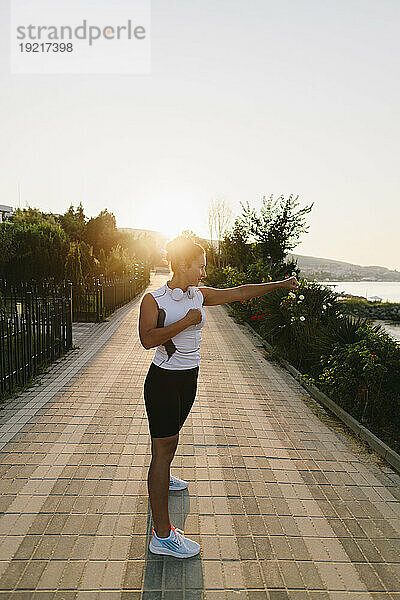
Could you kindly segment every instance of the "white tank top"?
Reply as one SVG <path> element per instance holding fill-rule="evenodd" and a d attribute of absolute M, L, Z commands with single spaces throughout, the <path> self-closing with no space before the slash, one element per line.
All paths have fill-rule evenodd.
<path fill-rule="evenodd" d="M 200 362 L 200 354 L 201 330 L 205 322 L 205 312 L 203 308 L 204 296 L 198 287 L 193 286 L 195 293 L 193 298 L 189 298 L 187 291 L 183 294 L 182 299 L 177 301 L 171 297 L 172 289 L 165 283 L 163 286 L 151 292 L 157 303 L 158 307 L 158 327 L 162 327 L 167 326 L 183 318 L 192 307 L 201 310 L 202 318 L 200 324 L 192 325 L 182 331 L 163 344 L 157 347 L 152 362 L 156 365 L 163 368 L 173 370 L 189 369 L 198 366 Z"/>

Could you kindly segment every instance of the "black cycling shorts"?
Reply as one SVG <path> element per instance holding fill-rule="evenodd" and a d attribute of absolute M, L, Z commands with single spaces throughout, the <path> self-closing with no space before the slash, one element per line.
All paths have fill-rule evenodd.
<path fill-rule="evenodd" d="M 196 395 L 199 366 L 193 368 L 181 370 L 174 370 L 164 369 L 151 362 L 144 384 L 144 393 L 145 405 L 149 423 L 149 428 L 151 437 L 159 438 L 171 436 L 177 434 L 183 425 L 191 409 Z"/>

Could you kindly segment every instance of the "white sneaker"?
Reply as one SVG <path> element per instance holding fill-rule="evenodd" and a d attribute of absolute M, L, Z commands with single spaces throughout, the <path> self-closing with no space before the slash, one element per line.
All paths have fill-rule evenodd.
<path fill-rule="evenodd" d="M 170 479 L 169 490 L 182 490 L 187 488 L 188 486 L 188 482 L 170 475 Z"/>
<path fill-rule="evenodd" d="M 170 536 L 167 538 L 159 538 L 155 533 L 154 527 L 152 525 L 152 536 L 149 545 L 149 550 L 153 553 L 173 556 L 179 558 L 188 558 L 197 555 L 200 550 L 200 545 L 196 542 L 183 536 L 183 531 L 171 525 Z"/>

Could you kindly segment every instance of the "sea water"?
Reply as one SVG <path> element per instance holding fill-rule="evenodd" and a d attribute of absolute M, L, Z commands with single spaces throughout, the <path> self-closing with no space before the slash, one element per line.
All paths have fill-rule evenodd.
<path fill-rule="evenodd" d="M 321 284 L 328 285 L 336 292 L 371 298 L 371 296 L 378 296 L 384 302 L 400 302 L 400 282 L 365 281 L 349 282 L 322 281 Z M 377 320 L 373 322 L 380 325 L 395 339 L 400 342 L 400 323 L 390 321 Z"/>
<path fill-rule="evenodd" d="M 377 296 L 382 299 L 383 302 L 400 302 L 400 282 L 370 281 L 319 281 L 320 284 L 329 286 L 336 292 L 350 294 L 370 298 L 373 296 Z"/>

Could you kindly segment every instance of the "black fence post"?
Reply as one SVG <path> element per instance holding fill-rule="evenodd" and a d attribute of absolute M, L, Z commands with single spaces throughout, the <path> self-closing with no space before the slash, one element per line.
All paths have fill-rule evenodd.
<path fill-rule="evenodd" d="M 26 313 L 25 324 L 23 318 L 21 318 L 21 332 L 23 337 L 26 329 L 26 338 L 27 342 L 26 355 L 24 358 L 24 362 L 26 366 L 27 378 L 28 379 L 32 376 L 33 372 L 33 362 L 32 358 L 34 354 L 32 350 L 32 329 L 33 325 L 32 316 L 33 299 L 33 295 L 31 291 L 26 291 L 26 302 L 25 311 Z M 22 327 L 24 323 L 25 327 Z"/>
<path fill-rule="evenodd" d="M 73 341 L 72 338 L 72 332 L 73 310 L 73 285 L 71 281 L 68 280 L 66 290 L 66 347 L 68 351 L 72 346 Z"/>
<path fill-rule="evenodd" d="M 6 388 L 7 362 L 6 364 L 6 349 L 5 342 L 6 338 L 5 317 L 5 313 L 1 307 L 0 309 L 0 395 L 5 394 Z"/>
<path fill-rule="evenodd" d="M 95 283 L 95 291 L 96 303 L 97 321 L 102 321 L 104 318 L 104 302 L 103 285 L 98 278 Z"/>

